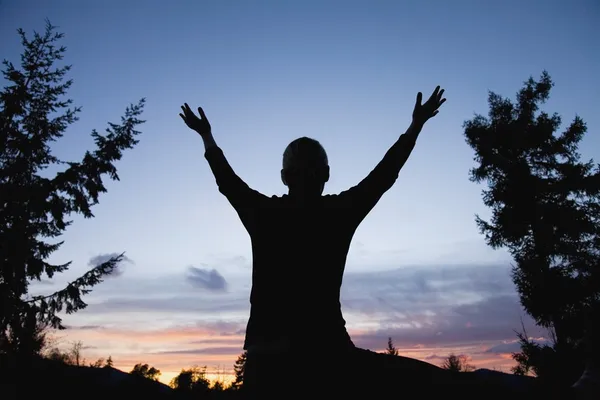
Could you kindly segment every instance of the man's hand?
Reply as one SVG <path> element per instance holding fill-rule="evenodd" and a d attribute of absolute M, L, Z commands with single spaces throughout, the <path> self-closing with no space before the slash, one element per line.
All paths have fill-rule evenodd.
<path fill-rule="evenodd" d="M 194 113 L 186 102 L 181 108 L 184 112 L 179 114 L 183 120 L 189 128 L 194 130 L 199 133 L 202 138 L 207 137 L 211 135 L 211 127 L 209 122 L 202 108 L 198 106 L 198 111 L 200 118 L 194 114 Z"/>
<path fill-rule="evenodd" d="M 438 109 L 446 100 L 445 98 L 441 98 L 444 92 L 444 88 L 440 90 L 440 86 L 437 86 L 432 94 L 425 104 L 421 104 L 422 100 L 422 92 L 418 92 L 415 107 L 413 113 L 413 122 L 419 125 L 424 125 L 426 121 L 438 114 Z"/>

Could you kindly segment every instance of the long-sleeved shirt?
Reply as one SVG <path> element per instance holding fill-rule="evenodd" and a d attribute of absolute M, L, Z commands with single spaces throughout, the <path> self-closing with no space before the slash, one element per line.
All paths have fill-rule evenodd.
<path fill-rule="evenodd" d="M 235 209 L 250 236 L 253 256 L 251 293 L 250 297 L 251 309 L 246 331 L 244 349 L 285 340 L 295 344 L 318 344 L 332 346 L 354 346 L 347 332 L 341 310 L 340 292 L 347 256 L 353 235 L 361 222 L 384 194 L 395 182 L 401 169 L 415 145 L 414 137 L 404 134 L 390 149 L 370 174 L 357 185 L 337 195 L 323 195 L 308 200 L 288 195 L 268 197 L 250 188 L 233 170 L 219 147 L 212 147 L 205 152 L 205 156 L 215 177 L 219 190 Z"/>

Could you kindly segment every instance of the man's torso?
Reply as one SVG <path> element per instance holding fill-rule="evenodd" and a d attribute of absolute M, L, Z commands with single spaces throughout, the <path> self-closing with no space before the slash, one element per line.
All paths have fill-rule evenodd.
<path fill-rule="evenodd" d="M 348 216 L 348 210 L 338 196 L 327 195 L 316 199 L 311 202 L 298 202 L 288 196 L 266 198 L 259 209 L 239 214 L 251 237 L 253 256 L 253 271 L 251 300 L 251 312 L 247 327 L 245 347 L 256 345 L 289 341 L 293 343 L 332 342 L 346 343 L 350 341 L 341 312 L 340 301 L 340 292 L 347 254 L 356 226 Z"/>

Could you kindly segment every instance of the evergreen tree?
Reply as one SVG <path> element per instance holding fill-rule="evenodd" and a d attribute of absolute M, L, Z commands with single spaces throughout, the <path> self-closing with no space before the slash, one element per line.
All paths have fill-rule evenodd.
<path fill-rule="evenodd" d="M 235 362 L 234 367 L 234 374 L 235 378 L 231 385 L 232 389 L 238 389 L 242 387 L 243 383 L 247 353 L 245 349 L 238 357 Z"/>
<path fill-rule="evenodd" d="M 29 282 L 46 277 L 50 279 L 68 269 L 71 263 L 53 264 L 48 261 L 49 257 L 61 247 L 60 237 L 72 222 L 69 218 L 78 214 L 90 219 L 94 216 L 91 209 L 98 201 L 100 194 L 106 192 L 103 179 L 106 174 L 112 180 L 119 180 L 115 164 L 126 150 L 137 144 L 137 126 L 143 122 L 140 118 L 145 100 L 127 107 L 120 123 L 110 123 L 104 135 L 92 130 L 95 148 L 86 152 L 80 161 L 64 161 L 53 155 L 50 145 L 62 137 L 69 126 L 77 121 L 80 107 L 74 107 L 72 100 L 65 96 L 73 81 L 66 78 L 71 66 L 61 63 L 66 50 L 59 42 L 63 36 L 47 20 L 45 33 L 34 32 L 31 39 L 22 29 L 18 30 L 23 49 L 19 66 L 4 59 L 3 77 L 7 83 L 0 95 L 0 353 L 18 356 L 37 354 L 40 350 L 39 331 L 47 327 L 63 329 L 59 312 L 73 313 L 86 307 L 82 297 L 116 267 L 124 255 L 115 257 L 97 266 L 71 282 L 63 289 L 47 295 L 31 296 L 29 292 Z"/>
<path fill-rule="evenodd" d="M 395 347 L 394 345 L 391 337 L 388 338 L 387 347 L 385 351 L 385 354 L 394 355 L 392 356 L 397 356 L 399 355 L 398 351 Z"/>
<path fill-rule="evenodd" d="M 488 189 L 483 191 L 483 201 L 492 211 L 489 222 L 476 216 L 477 224 L 491 248 L 507 248 L 514 260 L 512 276 L 524 308 L 540 326 L 550 329 L 556 338 L 556 349 L 565 354 L 578 347 L 584 335 L 586 314 L 593 304 L 600 300 L 600 167 L 593 160 L 582 161 L 578 149 L 587 129 L 583 120 L 578 116 L 558 134 L 563 119 L 556 113 L 551 115 L 538 109 L 548 99 L 553 83 L 547 72 L 543 72 L 539 80 L 529 79 L 517 94 L 516 103 L 493 92 L 488 97 L 489 109 L 488 118 L 478 115 L 464 124 L 466 140 L 475 151 L 475 160 L 478 165 L 469 172 L 471 180 L 478 183 L 487 183 Z M 563 359 L 561 365 L 573 365 Z"/>

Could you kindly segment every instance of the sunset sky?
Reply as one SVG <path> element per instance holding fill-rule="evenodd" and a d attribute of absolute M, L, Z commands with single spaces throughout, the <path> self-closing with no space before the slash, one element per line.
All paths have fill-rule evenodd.
<path fill-rule="evenodd" d="M 512 98 L 524 80 L 547 69 L 556 85 L 544 110 L 561 113 L 565 124 L 580 114 L 590 130 L 581 147 L 582 156 L 600 158 L 598 99 L 600 56 L 597 50 L 600 5 L 596 0 L 464 1 L 170 1 L 0 0 L 0 55 L 17 63 L 21 49 L 16 29 L 43 30 L 45 17 L 65 32 L 66 62 L 73 64 L 71 97 L 82 107 L 80 119 L 54 147 L 61 158 L 77 161 L 92 144 L 89 133 L 119 119 L 127 105 L 145 96 L 147 102 L 139 145 L 117 164 L 121 181 L 109 183 L 92 220 L 77 218 L 64 237 L 65 244 L 50 260 L 57 262 L 74 261 L 71 269 L 54 281 L 34 284 L 32 293 L 50 293 L 112 254 L 125 251 L 128 258 L 117 272 L 86 297 L 90 307 L 64 320 L 72 328 L 59 334 L 64 346 L 81 339 L 88 361 L 111 355 L 117 367 L 129 371 L 136 362 L 146 362 L 162 370 L 165 383 L 182 368 L 197 364 L 229 371 L 241 351 L 249 307 L 251 252 L 249 238 L 233 209 L 219 192 L 203 155 L 202 140 L 179 120 L 179 104 L 202 105 L 211 122 L 216 139 L 236 171 L 252 187 L 266 194 L 286 193 L 279 179 L 282 151 L 290 141 L 302 135 L 319 139 L 328 152 L 332 176 L 325 193 L 336 193 L 355 184 L 367 174 L 409 124 L 417 91 L 428 95 L 438 84 L 445 88 L 448 101 L 424 129 L 415 150 L 396 183 L 358 229 L 350 251 L 342 293 L 343 312 L 355 344 L 373 350 L 383 350 L 390 335 L 402 354 L 436 363 L 452 352 L 469 355 L 476 366 L 508 370 L 513 363 L 509 352 L 517 350 L 514 331 L 524 321 L 531 336 L 543 337 L 522 311 L 510 279 L 510 259 L 505 251 L 491 251 L 477 230 L 473 215 L 488 216 L 479 192 L 484 188 L 468 181 L 468 170 L 474 166 L 473 152 L 464 141 L 462 123 L 477 113 L 486 114 L 488 89 Z"/>

